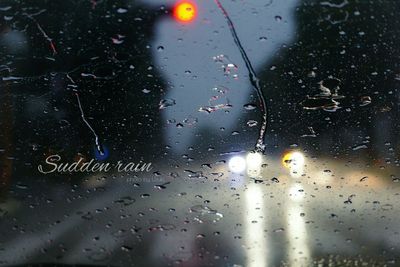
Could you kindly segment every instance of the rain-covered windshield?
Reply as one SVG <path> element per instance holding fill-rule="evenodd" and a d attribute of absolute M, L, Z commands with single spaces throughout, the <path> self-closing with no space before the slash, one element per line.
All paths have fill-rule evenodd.
<path fill-rule="evenodd" d="M 395 0 L 205 0 L 201 1 L 151 0 L 86 0 L 72 1 L 50 0 L 0 0 L 0 266 L 79 265 L 104 266 L 227 266 L 232 267 L 307 266 L 400 266 L 400 143 L 399 138 L 400 64 L 400 2 Z"/>

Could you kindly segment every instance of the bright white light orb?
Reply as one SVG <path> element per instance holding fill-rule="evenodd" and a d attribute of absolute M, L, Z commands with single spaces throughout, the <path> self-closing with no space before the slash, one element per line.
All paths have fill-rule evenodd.
<path fill-rule="evenodd" d="M 293 152 L 291 156 L 293 163 L 297 165 L 304 165 L 305 161 L 304 155 L 300 152 L 296 151 L 297 152 Z"/>
<path fill-rule="evenodd" d="M 233 156 L 229 161 L 229 168 L 232 172 L 236 173 L 240 173 L 244 171 L 246 168 L 246 161 L 243 157 L 237 156 Z"/>
<path fill-rule="evenodd" d="M 285 154 L 282 159 L 282 163 L 284 167 L 288 168 L 290 172 L 290 176 L 293 178 L 299 178 L 303 175 L 304 171 L 305 163 L 305 159 L 304 154 L 298 151 L 292 151 Z"/>
<path fill-rule="evenodd" d="M 262 155 L 260 153 L 256 152 L 251 152 L 247 155 L 246 160 L 246 161 L 248 168 L 259 168 L 262 162 Z"/>

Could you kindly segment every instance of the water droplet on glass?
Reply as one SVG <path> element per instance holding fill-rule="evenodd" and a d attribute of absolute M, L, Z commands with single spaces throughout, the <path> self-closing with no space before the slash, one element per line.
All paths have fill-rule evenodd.
<path fill-rule="evenodd" d="M 372 101 L 370 96 L 362 96 L 360 100 L 360 105 L 361 107 L 366 106 L 370 104 L 371 104 Z"/>
<path fill-rule="evenodd" d="M 123 35 L 118 34 L 111 38 L 111 41 L 112 39 L 113 44 L 117 44 L 118 45 L 123 43 L 124 41 L 125 36 Z"/>
<path fill-rule="evenodd" d="M 392 210 L 393 209 L 393 205 L 391 204 L 385 204 L 381 206 L 382 210 Z"/>
<path fill-rule="evenodd" d="M 125 245 L 123 245 L 122 247 L 121 245 L 121 250 L 127 252 L 131 251 L 133 248 L 129 246 Z"/>
<path fill-rule="evenodd" d="M 256 109 L 256 105 L 251 103 L 247 104 L 246 103 L 243 107 L 247 110 L 252 110 Z"/>
<path fill-rule="evenodd" d="M 221 54 L 221 55 L 215 56 L 214 55 L 213 60 L 220 65 L 223 70 L 225 75 L 227 75 L 232 74 L 234 78 L 237 78 L 237 74 L 235 73 L 239 70 L 238 69 L 237 65 L 232 62 L 228 57 L 228 56 Z"/>
<path fill-rule="evenodd" d="M 193 219 L 199 223 L 213 223 L 217 222 L 223 218 L 223 215 L 216 210 L 211 209 L 207 206 L 199 205 L 195 205 L 190 208 L 190 212 L 196 214 L 195 218 Z"/>
<path fill-rule="evenodd" d="M 162 100 L 161 100 L 159 104 L 159 108 L 160 110 L 172 106 L 176 104 L 176 101 L 173 99 L 164 99 Z"/>
<path fill-rule="evenodd" d="M 116 203 L 120 204 L 124 206 L 128 206 L 134 203 L 135 203 L 136 200 L 133 198 L 129 196 L 124 196 L 126 197 L 121 197 L 121 198 L 113 202 Z"/>
<path fill-rule="evenodd" d="M 361 150 L 359 149 L 364 149 L 368 148 L 367 145 L 363 144 L 358 145 L 354 146 L 352 148 L 353 151 Z"/>
<path fill-rule="evenodd" d="M 247 123 L 247 124 L 249 127 L 253 127 L 257 126 L 258 122 L 254 120 L 249 120 Z"/>
<path fill-rule="evenodd" d="M 118 8 L 117 10 L 117 14 L 118 13 L 122 14 L 127 12 L 128 10 L 124 8 Z"/>

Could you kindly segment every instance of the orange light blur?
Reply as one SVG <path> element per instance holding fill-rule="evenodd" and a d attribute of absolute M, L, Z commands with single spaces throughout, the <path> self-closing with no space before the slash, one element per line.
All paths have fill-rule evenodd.
<path fill-rule="evenodd" d="M 282 165 L 287 168 L 291 169 L 292 168 L 298 169 L 302 167 L 300 166 L 304 166 L 305 160 L 304 156 L 301 152 L 294 150 L 290 150 L 285 152 L 282 158 Z"/>
<path fill-rule="evenodd" d="M 290 162 L 292 158 L 292 152 L 290 151 L 291 152 L 286 152 L 282 158 L 282 165 L 287 168 L 289 168 Z"/>
<path fill-rule="evenodd" d="M 196 7 L 193 3 L 187 2 L 180 2 L 175 6 L 173 11 L 174 17 L 178 20 L 182 22 L 189 22 L 193 20 L 196 16 Z"/>

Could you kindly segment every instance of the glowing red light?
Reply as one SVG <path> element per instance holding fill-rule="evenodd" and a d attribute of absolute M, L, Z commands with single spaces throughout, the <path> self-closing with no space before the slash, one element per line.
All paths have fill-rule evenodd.
<path fill-rule="evenodd" d="M 193 20 L 196 16 L 197 10 L 196 11 L 196 7 L 193 3 L 187 2 L 179 2 L 174 8 L 173 13 L 175 18 L 180 21 L 183 22 L 189 22 Z"/>

